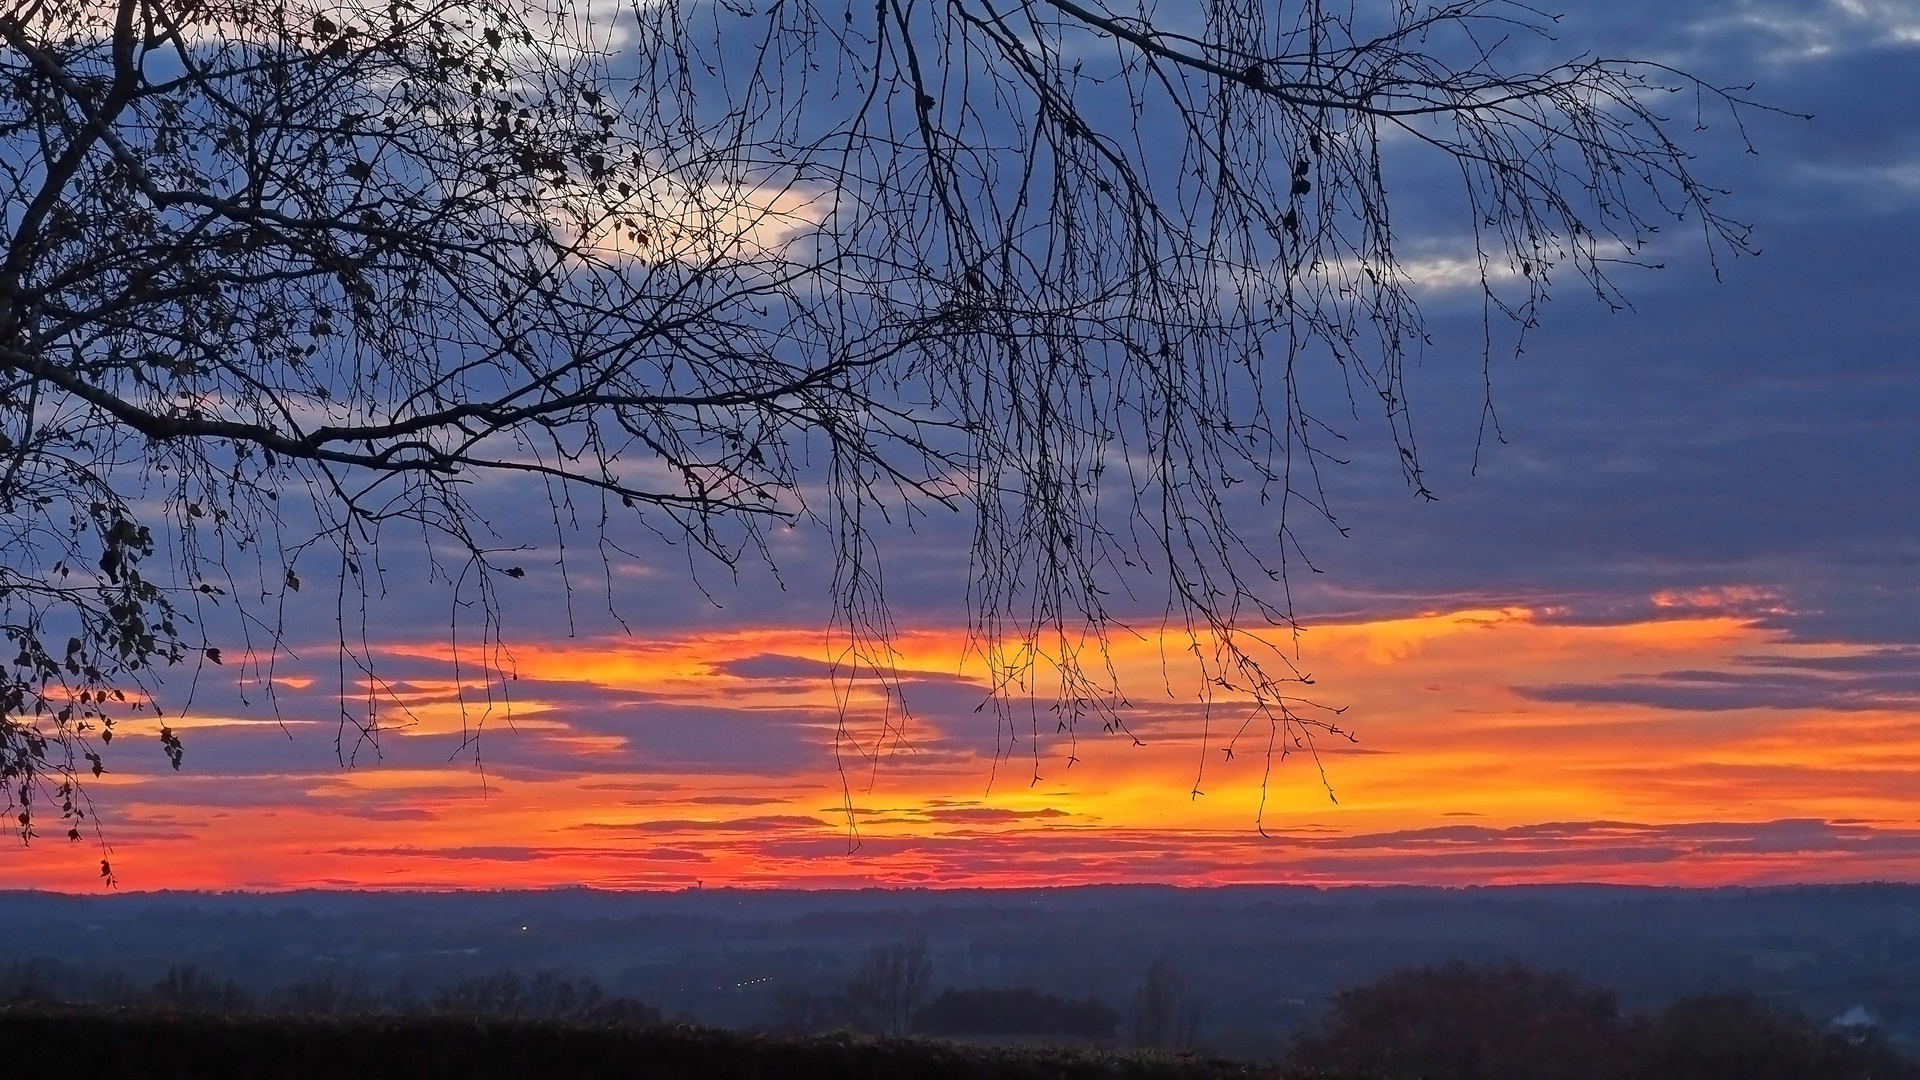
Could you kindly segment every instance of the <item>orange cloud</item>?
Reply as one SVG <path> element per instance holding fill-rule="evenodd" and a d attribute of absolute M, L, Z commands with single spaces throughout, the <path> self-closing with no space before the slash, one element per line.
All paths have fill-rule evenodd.
<path fill-rule="evenodd" d="M 509 652 L 513 711 L 495 710 L 477 764 L 439 651 L 396 644 L 388 655 L 424 674 L 400 686 L 420 722 L 389 731 L 378 763 L 345 770 L 308 748 L 332 733 L 325 723 L 263 724 L 201 717 L 182 775 L 128 760 L 95 789 L 122 882 L 133 888 L 496 887 L 581 883 L 605 887 L 676 887 L 693 882 L 816 887 L 881 883 L 975 885 L 1108 881 L 1721 882 L 1911 878 L 1920 870 L 1920 829 L 1909 796 L 1920 753 L 1920 656 L 1908 650 L 1803 645 L 1736 615 L 1692 613 L 1656 621 L 1581 627 L 1515 607 L 1316 627 L 1300 639 L 1320 699 L 1340 707 L 1359 740 L 1327 739 L 1268 768 L 1265 722 L 1229 693 L 1204 701 L 1201 682 L 1155 640 L 1117 640 L 1111 656 L 1133 703 L 1127 721 L 1141 742 L 1084 731 L 1070 742 L 1039 703 L 1040 726 L 997 731 L 961 632 L 929 629 L 900 636 L 894 681 L 913 717 L 892 743 L 875 737 L 890 701 L 877 681 L 855 688 L 834 759 L 841 714 L 818 633 L 776 629 L 641 640 L 515 644 Z M 45 839 L 5 857 L 10 883 L 89 889 L 93 865 L 69 844 Z"/>

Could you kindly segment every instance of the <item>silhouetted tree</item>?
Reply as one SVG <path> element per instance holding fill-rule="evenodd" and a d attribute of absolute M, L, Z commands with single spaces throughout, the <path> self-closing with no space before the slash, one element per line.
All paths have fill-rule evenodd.
<path fill-rule="evenodd" d="M 917 935 L 907 940 L 873 947 L 846 987 L 846 1001 L 857 1022 L 870 1029 L 894 1036 L 904 1035 L 910 1030 L 915 1011 L 931 989 L 932 966 L 924 937 Z"/>
<path fill-rule="evenodd" d="M 818 992 L 803 986 L 778 983 L 774 988 L 764 1027 L 774 1033 L 784 1035 L 808 1035 L 826 1032 L 849 1022 L 847 1000 L 841 992 Z"/>
<path fill-rule="evenodd" d="M 1204 999 L 1189 987 L 1185 974 L 1165 959 L 1157 959 L 1151 963 L 1135 995 L 1133 1020 L 1135 1041 L 1139 1046 L 1189 1050 L 1197 1046 L 1199 1026 L 1204 1013 Z"/>
<path fill-rule="evenodd" d="M 194 964 L 172 966 L 147 992 L 146 998 L 149 1003 L 163 1008 L 194 1012 L 229 1014 L 250 1011 L 253 1006 L 252 996 L 233 979 L 207 971 Z"/>
<path fill-rule="evenodd" d="M 378 994 L 368 979 L 364 970 L 357 967 L 345 972 L 329 967 L 314 972 L 282 989 L 278 996 L 282 1007 L 289 1012 L 311 1015 L 336 1015 L 374 1012 L 380 1004 Z"/>
<path fill-rule="evenodd" d="M 66 999 L 65 985 L 68 981 L 64 967 L 57 962 L 42 958 L 9 961 L 4 968 L 0 968 L 0 1006 L 13 1006 L 57 1003 Z"/>
<path fill-rule="evenodd" d="M 342 761 L 379 732 L 383 691 L 364 630 L 392 569 L 404 558 L 447 587 L 463 656 L 497 675 L 502 592 L 526 575 L 572 590 L 562 543 L 524 569 L 526 535 L 485 509 L 502 491 L 548 500 L 556 542 L 581 527 L 610 569 L 648 529 L 728 567 L 770 556 L 770 527 L 818 525 L 834 545 L 837 676 L 893 677 L 875 524 L 949 507 L 974 518 L 974 643 L 992 670 L 1003 737 L 1053 714 L 1014 702 L 1051 694 L 1067 736 L 1089 719 L 1123 730 L 1124 693 L 1102 657 L 1116 588 L 1146 572 L 1211 691 L 1251 701 L 1266 752 L 1284 755 L 1340 728 L 1290 695 L 1287 588 L 1299 513 L 1329 514 L 1317 477 L 1352 395 L 1384 416 L 1411 490 L 1427 494 L 1402 373 L 1426 337 L 1388 209 L 1398 146 L 1429 151 L 1465 184 L 1468 270 L 1521 329 L 1561 278 L 1614 298 L 1607 268 L 1633 260 L 1663 218 L 1697 222 L 1712 244 L 1745 245 L 1656 109 L 1665 91 L 1686 91 L 1686 126 L 1742 98 L 1659 65 L 1589 58 L 1536 63 L 1549 21 L 1508 0 L 1361 6 L 1287 0 L 1154 8 L 1080 0 L 741 6 L 734 21 L 685 0 L 599 6 L 566 0 L 33 0 L 0 13 L 0 721 L 0 789 L 25 839 L 51 811 L 76 840 L 117 718 L 161 714 L 156 672 L 228 664 L 269 698 L 295 592 L 317 583 L 336 607 Z M 163 725 L 159 745 L 178 768 L 183 744 Z"/>

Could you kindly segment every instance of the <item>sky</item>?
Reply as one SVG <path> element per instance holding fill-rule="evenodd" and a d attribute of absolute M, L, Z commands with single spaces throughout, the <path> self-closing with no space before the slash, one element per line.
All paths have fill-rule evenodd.
<path fill-rule="evenodd" d="M 869 685 L 835 699 L 819 538 L 776 536 L 781 569 L 689 575 L 683 551 L 652 547 L 614 583 L 624 629 L 590 587 L 563 606 L 557 572 L 538 565 L 503 593 L 507 701 L 485 706 L 469 648 L 456 668 L 446 637 L 447 598 L 401 582 L 374 611 L 369 638 L 391 690 L 386 731 L 342 764 L 331 626 L 276 662 L 274 700 L 209 668 L 191 688 L 183 769 L 167 769 L 150 722 L 130 721 L 91 797 L 122 889 L 491 888 L 582 884 L 604 888 L 958 886 L 1108 882 L 1489 884 L 1577 880 L 1680 885 L 1920 879 L 1920 309 L 1920 5 L 1893 1 L 1569 4 L 1560 37 L 1569 51 L 1642 56 L 1755 86 L 1756 97 L 1815 118 L 1754 117 L 1750 155 L 1720 129 L 1701 135 L 1702 169 L 1734 192 L 1720 205 L 1754 225 L 1761 255 L 1708 262 L 1698 244 L 1670 237 L 1665 269 L 1622 278 L 1632 309 L 1614 312 L 1563 289 L 1520 357 L 1497 356 L 1490 376 L 1506 439 L 1473 455 L 1482 391 L 1477 305 L 1441 281 L 1421 293 L 1436 344 L 1409 378 L 1434 503 L 1409 495 L 1385 441 L 1357 439 L 1353 463 L 1329 476 L 1340 524 L 1304 537 L 1321 574 L 1296 594 L 1307 694 L 1355 736 L 1269 760 L 1266 728 L 1231 700 L 1202 707 L 1197 682 L 1149 625 L 1113 643 L 1134 737 L 999 730 L 965 634 L 964 558 L 946 525 L 887 539 L 907 722 Z M 45 838 L 0 855 L 7 885 L 96 891 L 99 846 Z M 161 696 L 187 699 L 182 675 Z"/>

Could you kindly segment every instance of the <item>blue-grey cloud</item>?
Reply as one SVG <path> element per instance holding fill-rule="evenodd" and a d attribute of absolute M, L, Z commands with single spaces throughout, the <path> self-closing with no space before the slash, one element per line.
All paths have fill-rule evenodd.
<path fill-rule="evenodd" d="M 786 681 L 816 681 L 829 678 L 835 671 L 833 665 L 821 660 L 775 654 L 762 654 L 720 662 L 713 665 L 714 672 L 744 679 Z"/>
<path fill-rule="evenodd" d="M 1006 824 L 1035 819 L 1044 820 L 1068 817 L 1068 813 L 1051 807 L 1027 811 L 999 808 L 978 807 L 972 808 L 930 809 L 922 812 L 921 817 L 942 824 L 979 825 Z"/>
<path fill-rule="evenodd" d="M 1860 655 L 1804 659 L 1777 656 L 1742 658 L 1742 667 L 1730 670 L 1679 670 L 1603 683 L 1563 684 L 1515 688 L 1524 697 L 1549 702 L 1647 705 L 1663 709 L 1704 712 L 1759 708 L 1853 711 L 1920 710 L 1920 648 L 1881 648 Z"/>
<path fill-rule="evenodd" d="M 639 835 L 665 833 L 709 832 L 762 834 L 790 832 L 796 829 L 807 830 L 825 827 L 826 823 L 818 818 L 800 815 L 763 815 L 743 818 L 707 820 L 695 819 L 676 819 L 626 823 L 607 823 L 589 822 L 569 827 L 578 830 L 621 834 L 630 833 Z"/>

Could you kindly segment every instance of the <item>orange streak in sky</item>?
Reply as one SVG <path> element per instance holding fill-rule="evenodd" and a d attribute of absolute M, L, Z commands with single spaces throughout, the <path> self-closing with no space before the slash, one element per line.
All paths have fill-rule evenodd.
<path fill-rule="evenodd" d="M 508 887 L 565 884 L 658 889 L 702 882 L 804 887 L 877 884 L 1010 885 L 1104 881 L 1497 882 L 1578 880 L 1681 884 L 1920 877 L 1920 829 L 1910 795 L 1920 756 L 1920 717 L 1904 702 L 1854 699 L 1835 659 L 1864 650 L 1799 644 L 1737 617 L 1703 616 L 1599 626 L 1559 625 L 1534 610 L 1459 611 L 1311 629 L 1299 644 L 1317 698 L 1340 707 L 1359 741 L 1323 738 L 1267 768 L 1267 727 L 1229 694 L 1202 708 L 1199 677 L 1182 663 L 1186 641 L 1116 640 L 1111 655 L 1132 703 L 1127 722 L 1145 745 L 1083 729 L 1069 748 L 1047 712 L 1037 758 L 1027 727 L 999 738 L 962 632 L 910 631 L 893 644 L 912 717 L 901 740 L 880 738 L 881 686 L 865 682 L 849 700 L 843 773 L 835 768 L 836 696 L 816 663 L 827 659 L 819 633 L 778 629 L 645 640 L 513 644 L 513 707 L 486 720 L 481 771 L 459 741 L 475 722 L 451 703 L 452 677 L 407 683 L 415 723 L 387 731 L 384 763 L 347 770 L 315 761 L 333 725 L 294 717 L 292 743 L 272 724 L 203 716 L 190 728 L 188 770 L 176 776 L 116 742 L 115 772 L 93 788 L 125 888 Z M 44 838 L 0 858 L 9 886 L 90 889 L 95 868 L 84 848 Z M 1811 700 L 1660 702 L 1676 688 L 1772 687 L 1814 695 Z M 395 644 L 390 654 L 416 662 L 441 660 L 437 649 Z"/>

